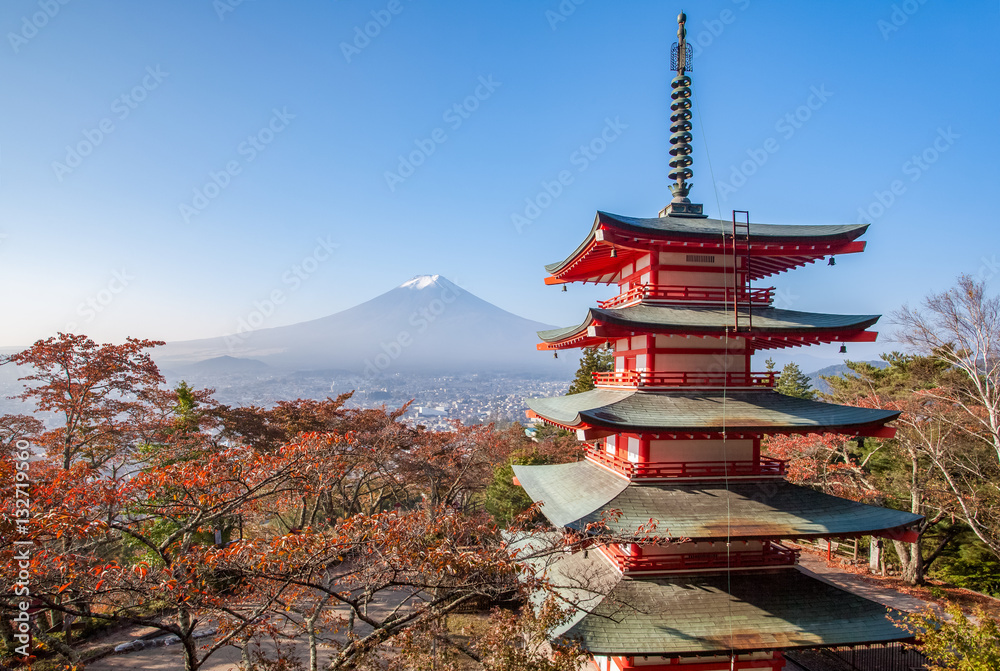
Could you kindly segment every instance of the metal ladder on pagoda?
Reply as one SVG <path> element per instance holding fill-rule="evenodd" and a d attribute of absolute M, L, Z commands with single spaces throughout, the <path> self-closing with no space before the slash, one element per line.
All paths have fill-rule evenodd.
<path fill-rule="evenodd" d="M 750 271 L 751 249 L 750 219 L 748 211 L 732 210 L 732 226 L 731 243 L 729 251 L 732 257 L 732 276 L 729 285 L 732 289 L 733 303 L 733 327 L 735 332 L 752 330 L 751 275 Z M 738 215 L 742 215 L 743 222 L 738 220 Z"/>

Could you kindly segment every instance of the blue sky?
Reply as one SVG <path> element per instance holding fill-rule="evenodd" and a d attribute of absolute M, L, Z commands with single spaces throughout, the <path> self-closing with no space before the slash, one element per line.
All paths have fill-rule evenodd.
<path fill-rule="evenodd" d="M 543 264 L 564 258 L 586 234 L 598 209 L 634 216 L 654 216 L 668 201 L 669 56 L 678 9 L 688 12 L 696 108 L 693 196 L 714 217 L 742 208 L 757 222 L 814 224 L 871 221 L 868 252 L 775 278 L 785 308 L 854 313 L 886 313 L 951 285 L 962 272 L 992 278 L 1000 268 L 997 218 L 1000 9 L 999 2 L 780 2 L 712 0 L 685 7 L 662 2 L 579 0 L 489 3 L 431 0 L 183 1 L 6 0 L 0 8 L 0 73 L 4 82 L 0 142 L 0 346 L 20 345 L 71 328 L 105 342 L 132 336 L 174 340 L 226 334 L 278 292 L 265 326 L 278 326 L 327 315 L 375 296 L 418 274 L 438 273 L 507 310 L 554 325 L 576 324 L 592 301 L 612 295 L 608 287 L 545 288 Z M 832 344 L 788 354 L 808 362 L 843 359 Z M 537 198 L 565 170 L 572 179 L 555 198 Z M 891 344 L 851 347 L 850 358 L 867 358 Z M 613 139 L 588 158 L 578 150 L 603 135 Z"/>

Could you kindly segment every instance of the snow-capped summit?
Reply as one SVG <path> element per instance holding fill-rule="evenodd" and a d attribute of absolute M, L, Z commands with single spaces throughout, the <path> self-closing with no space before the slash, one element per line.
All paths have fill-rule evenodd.
<path fill-rule="evenodd" d="M 401 284 L 399 288 L 418 289 L 423 289 L 435 285 L 441 284 L 440 280 L 443 280 L 449 284 L 452 284 L 437 274 L 433 275 L 420 275 L 416 276 L 410 280 Z"/>

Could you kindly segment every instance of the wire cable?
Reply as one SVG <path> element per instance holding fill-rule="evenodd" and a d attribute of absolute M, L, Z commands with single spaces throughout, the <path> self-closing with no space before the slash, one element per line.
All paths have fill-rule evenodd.
<path fill-rule="evenodd" d="M 727 593 L 732 595 L 731 504 L 731 500 L 726 422 L 729 376 L 729 327 L 724 330 L 724 372 L 722 402 L 722 454 L 724 462 L 724 486 L 726 493 L 726 523 Z M 692 94 L 695 100 L 695 109 L 705 149 L 705 153 L 716 201 L 718 217 L 721 223 L 722 219 L 721 202 L 713 170 L 704 122 L 700 112 L 701 106 L 692 86 Z M 735 668 L 735 637 L 732 599 L 728 599 L 729 644 L 731 660 L 731 668 Z M 738 288 L 738 272 L 736 266 L 736 242 L 734 228 L 733 251 L 733 305 L 735 317 L 734 327 L 739 323 L 736 303 Z M 720 233 L 722 240 L 723 258 L 725 264 L 726 248 L 726 230 L 723 224 Z M 729 305 L 728 286 L 723 293 L 724 314 L 729 314 Z M 749 224 L 747 234 L 749 247 Z M 733 217 L 735 222 L 735 211 Z"/>

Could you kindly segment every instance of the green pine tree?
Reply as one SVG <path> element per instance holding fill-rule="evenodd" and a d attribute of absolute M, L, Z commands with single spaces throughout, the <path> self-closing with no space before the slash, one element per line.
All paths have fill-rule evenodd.
<path fill-rule="evenodd" d="M 494 473 L 494 479 L 486 489 L 484 505 L 487 512 L 491 514 L 500 526 L 507 527 L 515 517 L 527 510 L 533 502 L 521 487 L 513 484 L 514 473 L 512 465 L 537 465 L 551 463 L 551 459 L 537 452 L 527 454 L 516 455 L 506 464 L 497 468 Z"/>
<path fill-rule="evenodd" d="M 177 430 L 188 432 L 196 431 L 200 423 L 202 412 L 199 408 L 200 404 L 194 389 L 183 379 L 174 390 L 177 396 L 177 403 L 172 408 L 176 417 L 175 422 Z"/>
<path fill-rule="evenodd" d="M 812 400 L 816 397 L 817 391 L 812 389 L 810 380 L 795 363 L 790 362 L 783 367 L 778 381 L 775 386 L 775 390 L 782 394 L 795 397 Z M 773 370 L 773 361 L 769 360 L 770 365 L 768 371 Z"/>
<path fill-rule="evenodd" d="M 588 347 L 583 349 L 583 355 L 580 361 L 580 366 L 568 391 L 567 395 L 588 391 L 594 388 L 592 372 L 611 372 L 614 367 L 614 352 L 609 348 Z"/>

